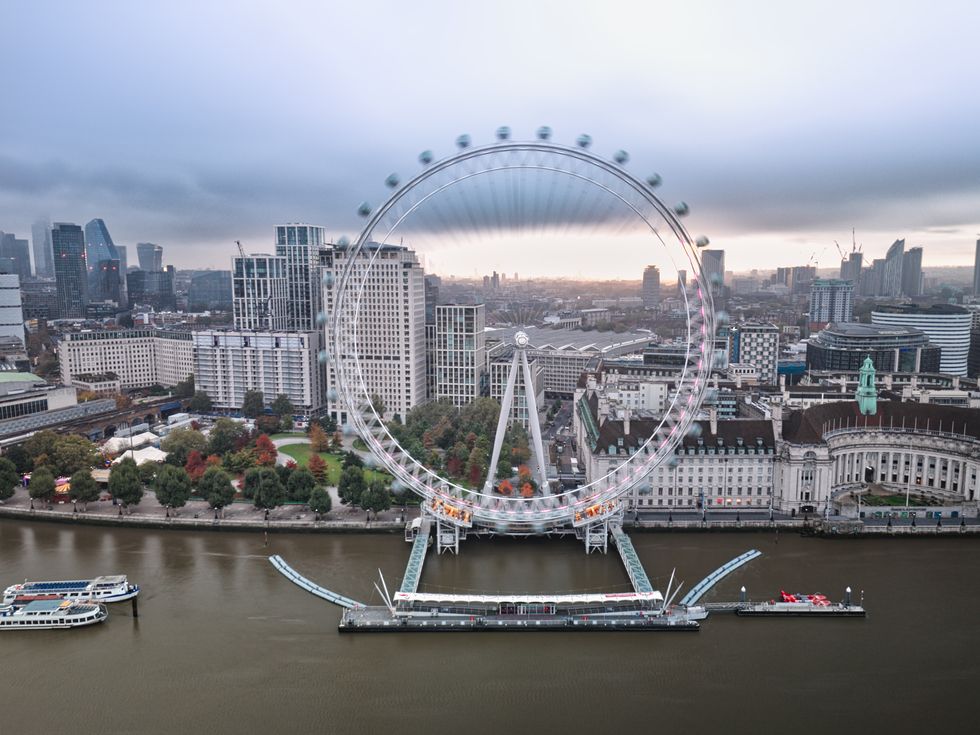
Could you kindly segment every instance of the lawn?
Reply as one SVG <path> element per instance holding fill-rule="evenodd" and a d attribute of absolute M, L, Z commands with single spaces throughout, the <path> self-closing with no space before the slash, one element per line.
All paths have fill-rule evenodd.
<path fill-rule="evenodd" d="M 294 459 L 299 467 L 306 467 L 313 452 L 309 444 L 290 444 L 279 448 L 279 452 Z M 318 453 L 327 465 L 327 484 L 333 486 L 337 486 L 341 472 L 343 459 L 342 455 L 326 453 Z M 387 473 L 365 469 L 365 481 L 370 482 L 377 478 L 389 483 L 392 479 Z"/>
<path fill-rule="evenodd" d="M 297 437 L 303 437 L 307 436 L 305 432 L 299 431 L 293 432 L 281 432 L 270 435 L 270 439 L 275 440 L 292 438 Z"/>

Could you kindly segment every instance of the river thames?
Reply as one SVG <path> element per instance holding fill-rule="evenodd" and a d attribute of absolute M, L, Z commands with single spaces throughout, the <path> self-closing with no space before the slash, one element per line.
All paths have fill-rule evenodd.
<path fill-rule="evenodd" d="M 735 600 L 743 583 L 752 599 L 769 599 L 782 588 L 841 598 L 845 585 L 864 591 L 868 618 L 830 620 L 709 618 L 698 633 L 558 633 L 338 635 L 339 609 L 297 588 L 274 570 L 266 558 L 275 552 L 311 580 L 361 601 L 379 604 L 372 586 L 380 567 L 390 587 L 399 583 L 410 548 L 398 535 L 270 535 L 267 547 L 261 533 L 216 533 L 104 528 L 1 520 L 2 586 L 29 579 L 77 578 L 122 572 L 143 586 L 135 621 L 128 603 L 110 606 L 110 620 L 104 625 L 67 631 L 4 631 L 1 641 L 3 733 L 127 733 L 432 732 L 452 729 L 467 733 L 652 731 L 664 728 L 745 733 L 906 732 L 970 728 L 977 718 L 976 692 L 980 679 L 980 542 L 973 539 L 889 539 L 819 540 L 784 534 L 632 534 L 633 541 L 654 583 L 663 588 L 673 566 L 688 587 L 725 561 L 752 547 L 764 555 L 725 580 L 706 600 Z M 630 586 L 617 554 L 586 556 L 579 544 L 569 541 L 466 540 L 459 557 L 429 555 L 419 590 L 496 591 L 626 591 Z"/>

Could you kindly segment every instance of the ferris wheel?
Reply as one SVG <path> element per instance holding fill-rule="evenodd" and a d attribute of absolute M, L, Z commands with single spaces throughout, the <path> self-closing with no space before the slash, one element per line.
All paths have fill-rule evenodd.
<path fill-rule="evenodd" d="M 474 146 L 468 135 L 457 138 L 457 152 L 438 160 L 428 150 L 419 155 L 422 171 L 404 182 L 394 173 L 385 182 L 391 192 L 379 207 L 362 204 L 357 212 L 366 222 L 356 241 L 348 243 L 345 265 L 333 286 L 333 315 L 328 330 L 328 358 L 336 376 L 337 400 L 346 412 L 349 429 L 363 440 L 382 469 L 393 475 L 395 490 L 413 492 L 422 497 L 424 511 L 441 522 L 462 528 L 489 527 L 500 533 L 539 533 L 560 527 L 585 526 L 621 515 L 624 496 L 674 453 L 694 421 L 706 392 L 713 359 L 714 328 L 711 289 L 700 263 L 699 249 L 707 245 L 707 238 L 692 239 L 679 219 L 689 212 L 684 202 L 669 207 L 654 194 L 662 179 L 654 174 L 641 178 L 627 171 L 628 153 L 617 150 L 609 160 L 593 152 L 591 137 L 582 134 L 571 146 L 553 141 L 550 128 L 540 128 L 534 140 L 514 141 L 508 128 L 499 128 L 494 142 Z M 481 258 L 495 250 L 494 238 L 520 237 L 519 251 L 531 252 L 538 242 L 581 243 L 580 247 L 595 247 L 596 263 L 616 257 L 605 246 L 614 233 L 625 233 L 643 261 L 656 261 L 678 272 L 677 294 L 683 361 L 663 409 L 640 446 L 577 487 L 565 488 L 548 477 L 537 411 L 528 407 L 539 489 L 530 497 L 507 496 L 495 491 L 492 477 L 509 417 L 515 379 L 531 386 L 528 353 L 534 350 L 533 338 L 522 329 L 510 336 L 512 356 L 487 478 L 482 482 L 466 484 L 432 468 L 406 450 L 373 405 L 370 378 L 360 364 L 359 322 L 373 267 L 382 250 L 378 245 L 396 244 L 406 237 L 413 244 L 429 235 L 450 242 L 455 254 L 470 249 Z M 534 391 L 526 391 L 532 404 Z"/>

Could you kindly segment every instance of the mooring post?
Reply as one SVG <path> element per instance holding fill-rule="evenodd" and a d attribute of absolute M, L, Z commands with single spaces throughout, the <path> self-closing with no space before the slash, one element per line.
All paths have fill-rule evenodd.
<path fill-rule="evenodd" d="M 133 618 L 139 618 L 138 603 L 138 595 L 131 598 L 132 606 L 132 612 Z"/>
<path fill-rule="evenodd" d="M 850 607 L 851 605 L 851 599 L 852 591 L 850 587 L 848 586 L 845 591 L 845 606 Z"/>
<path fill-rule="evenodd" d="M 742 585 L 740 592 L 740 601 L 742 604 L 746 603 L 747 599 L 747 594 L 746 587 Z"/>

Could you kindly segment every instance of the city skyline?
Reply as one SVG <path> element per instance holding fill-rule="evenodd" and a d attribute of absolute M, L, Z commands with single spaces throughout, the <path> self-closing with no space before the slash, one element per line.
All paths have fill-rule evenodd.
<path fill-rule="evenodd" d="M 358 202 L 380 202 L 389 172 L 406 177 L 418 170 L 417 155 L 423 148 L 447 156 L 460 132 L 487 143 L 498 125 L 510 125 L 516 138 L 531 138 L 539 125 L 552 125 L 556 139 L 571 144 L 581 132 L 593 135 L 595 151 L 610 158 L 619 147 L 631 152 L 630 170 L 641 176 L 656 170 L 664 176 L 663 199 L 690 201 L 689 228 L 727 251 L 731 270 L 765 266 L 774 246 L 786 253 L 788 262 L 805 262 L 815 251 L 834 256 L 833 239 L 846 243 L 854 226 L 867 253 L 900 238 L 925 249 L 923 267 L 970 264 L 980 221 L 977 211 L 980 135 L 972 123 L 979 103 L 957 92 L 979 86 L 980 66 L 963 56 L 976 53 L 968 32 L 977 8 L 960 3 L 949 13 L 926 16 L 897 7 L 882 15 L 869 5 L 815 18 L 771 3 L 752 13 L 699 6 L 647 9 L 630 6 L 554 14 L 521 6 L 527 22 L 515 27 L 505 3 L 468 26 L 468 46 L 480 50 L 510 45 L 527 50 L 526 56 L 479 68 L 442 62 L 470 52 L 452 31 L 467 20 L 468 10 L 384 8 L 391 22 L 377 30 L 368 8 L 323 9 L 305 4 L 242 13 L 236 34 L 218 47 L 207 31 L 224 20 L 221 9 L 196 7 L 178 15 L 143 7 L 81 9 L 66 3 L 58 9 L 17 6 L 3 10 L 12 39 L 0 52 L 9 111 L 0 121 L 0 227 L 24 238 L 38 215 L 75 223 L 103 217 L 119 243 L 159 242 L 177 263 L 228 267 L 228 246 L 240 239 L 250 250 L 269 247 L 269 223 L 298 220 L 323 225 L 331 239 L 356 234 Z M 28 52 L 41 27 L 54 44 L 87 43 L 70 66 Z M 293 29 L 293 40 L 276 54 L 253 54 L 254 48 L 268 45 L 267 29 L 285 24 Z M 36 113 L 41 95 L 74 110 L 72 124 Z M 628 15 L 636 27 L 673 28 L 644 44 L 620 21 Z M 283 114 L 298 87 L 311 90 L 303 114 Z M 386 52 L 369 59 L 355 49 L 369 32 Z M 405 56 L 403 33 L 430 39 L 426 49 Z M 165 61 L 144 49 L 161 47 L 163 40 L 183 53 Z M 568 264 L 571 272 L 590 272 L 585 260 Z M 361 58 L 361 73 L 349 74 L 349 58 Z M 917 48 L 915 55 L 895 55 L 903 45 Z M 602 45 L 608 54 L 580 53 Z"/>

